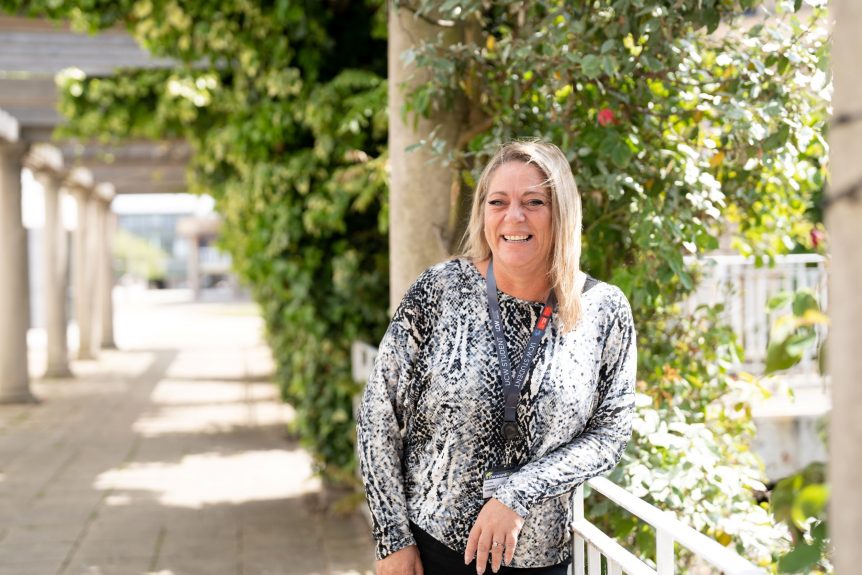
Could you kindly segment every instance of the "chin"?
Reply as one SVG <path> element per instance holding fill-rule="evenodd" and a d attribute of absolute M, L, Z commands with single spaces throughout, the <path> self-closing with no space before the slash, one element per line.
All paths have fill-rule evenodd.
<path fill-rule="evenodd" d="M 506 254 L 504 249 L 499 252 L 494 254 L 494 259 L 495 263 L 499 263 L 507 267 L 514 268 L 534 268 L 543 265 L 546 260 L 543 258 L 535 256 L 530 256 L 526 254 Z"/>

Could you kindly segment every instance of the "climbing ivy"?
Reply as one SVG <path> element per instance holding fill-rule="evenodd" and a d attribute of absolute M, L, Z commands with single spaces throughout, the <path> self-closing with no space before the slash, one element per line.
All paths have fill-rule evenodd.
<path fill-rule="evenodd" d="M 296 408 L 296 430 L 329 480 L 352 480 L 353 450 L 352 398 L 359 387 L 351 380 L 349 348 L 353 339 L 379 340 L 387 320 L 388 281 L 385 149 L 387 131 L 385 15 L 382 0 L 348 2 L 215 0 L 84 0 L 73 2 L 0 0 L 0 10 L 68 20 L 79 31 L 92 32 L 117 25 L 125 27 L 151 54 L 172 59 L 174 64 L 162 70 L 121 70 L 109 77 L 89 77 L 73 69 L 61 74 L 60 111 L 69 119 L 60 136 L 116 140 L 130 137 L 186 139 L 194 151 L 189 172 L 192 190 L 211 194 L 225 222 L 222 244 L 232 255 L 236 270 L 250 287 L 262 310 L 283 397 Z"/>

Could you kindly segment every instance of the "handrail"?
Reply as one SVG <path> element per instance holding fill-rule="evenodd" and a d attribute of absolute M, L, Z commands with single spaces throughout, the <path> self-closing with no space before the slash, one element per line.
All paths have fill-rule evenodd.
<path fill-rule="evenodd" d="M 598 477 L 587 481 L 589 486 L 629 512 L 656 528 L 657 534 L 657 571 L 652 572 L 661 575 L 669 575 L 673 573 L 673 545 L 675 541 L 721 571 L 728 575 L 767 575 L 767 571 L 757 567 L 729 548 L 725 547 L 682 522 L 669 512 L 661 510 L 632 494 L 605 478 Z M 593 534 L 592 530 L 581 532 L 584 523 L 589 523 L 579 516 L 581 508 L 576 501 L 576 516 L 572 528 L 586 539 Z M 622 563 L 618 556 L 608 555 L 611 560 Z M 582 502 L 583 492 L 581 487 L 577 496 Z M 624 567 L 627 573 L 637 573 L 629 570 Z"/>
<path fill-rule="evenodd" d="M 582 536 L 584 540 L 592 544 L 606 557 L 613 558 L 612 560 L 619 565 L 624 572 L 630 575 L 655 575 L 656 571 L 623 547 L 619 543 L 603 532 L 589 521 L 581 520 L 573 524 L 574 531 Z M 575 553 L 575 562 L 579 561 L 576 553 Z"/>

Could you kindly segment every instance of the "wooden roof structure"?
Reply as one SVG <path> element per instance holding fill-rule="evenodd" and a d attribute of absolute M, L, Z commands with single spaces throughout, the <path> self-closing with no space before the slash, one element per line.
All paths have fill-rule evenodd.
<path fill-rule="evenodd" d="M 66 168 L 85 167 L 91 171 L 96 182 L 112 182 L 118 194 L 187 192 L 185 169 L 191 153 L 186 142 L 162 142 L 136 141 L 114 146 L 84 142 L 56 141 L 52 136 L 54 130 L 63 120 L 57 110 L 57 90 L 54 77 L 64 69 L 75 67 L 92 76 L 109 76 L 119 67 L 146 68 L 168 68 L 174 64 L 171 60 L 152 57 L 124 30 L 110 30 L 94 35 L 76 33 L 66 25 L 48 21 L 0 15 L 0 118 L 10 117 L 17 122 L 18 138 L 31 143 L 52 143 L 61 149 Z"/>

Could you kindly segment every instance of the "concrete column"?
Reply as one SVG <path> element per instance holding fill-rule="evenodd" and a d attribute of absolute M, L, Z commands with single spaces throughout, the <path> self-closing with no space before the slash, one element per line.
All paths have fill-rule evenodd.
<path fill-rule="evenodd" d="M 189 247 L 188 256 L 188 267 L 187 272 L 189 285 L 193 293 L 193 298 L 195 301 L 199 299 L 201 290 L 200 257 L 200 238 L 196 233 L 188 236 Z"/>
<path fill-rule="evenodd" d="M 828 368 L 832 378 L 832 410 L 829 438 L 830 457 L 828 474 L 832 492 L 828 525 L 834 548 L 833 562 L 836 574 L 856 573 L 862 563 L 862 548 L 859 544 L 862 526 L 862 388 L 862 300 L 859 296 L 859 287 L 862 283 L 862 258 L 859 253 L 862 240 L 862 156 L 862 106 L 859 96 L 862 91 L 859 57 L 862 52 L 862 36 L 858 31 L 862 21 L 862 4 L 857 0 L 838 0 L 830 4 L 835 24 L 831 54 L 834 75 L 833 124 L 829 131 L 832 178 L 827 196 L 826 221 L 830 234 L 831 249 L 829 311 L 832 323 L 829 338 Z"/>
<path fill-rule="evenodd" d="M 101 326 L 102 309 L 101 288 L 102 264 L 101 253 L 104 240 L 104 228 L 100 211 L 103 203 L 98 188 L 94 188 L 88 198 L 88 230 L 86 236 L 86 257 L 88 276 L 88 292 L 90 315 L 90 328 L 89 339 L 90 349 L 93 357 L 97 359 L 101 338 Z"/>
<path fill-rule="evenodd" d="M 35 401 L 29 387 L 27 341 L 27 331 L 29 327 L 29 284 L 27 258 L 27 235 L 22 221 L 21 174 L 26 145 L 6 142 L 0 138 L 0 279 L 0 350 L 0 403 L 17 403 Z"/>
<path fill-rule="evenodd" d="M 81 360 L 94 359 L 93 346 L 93 301 L 92 260 L 89 247 L 93 230 L 91 219 L 91 206 L 90 202 L 91 188 L 78 184 L 72 188 L 77 205 L 77 214 L 78 224 L 74 236 L 74 298 L 75 316 L 79 333 L 79 345 L 77 358 Z"/>
<path fill-rule="evenodd" d="M 389 5 L 388 40 L 390 191 L 390 302 L 392 311 L 397 306 L 409 286 L 425 268 L 448 257 L 455 232 L 450 222 L 457 196 L 453 196 L 453 174 L 451 168 L 432 152 L 429 145 L 408 152 L 407 148 L 430 138 L 432 133 L 447 144 L 447 151 L 454 148 L 465 128 L 466 117 L 463 102 L 457 101 L 452 110 L 435 111 L 430 118 L 404 118 L 405 92 L 427 80 L 429 73 L 425 70 L 418 70 L 414 64 L 405 65 L 401 54 L 428 39 L 436 38 L 438 34 L 445 34 L 451 42 L 463 41 L 464 30 L 459 27 L 444 28 L 425 21 L 406 8 Z"/>
<path fill-rule="evenodd" d="M 113 294 L 114 280 L 112 243 L 115 221 L 114 215 L 110 207 L 114 194 L 113 186 L 109 184 L 102 184 L 99 190 L 101 199 L 97 202 L 98 210 L 98 223 L 101 239 L 98 258 L 99 266 L 99 303 L 101 323 L 100 336 L 100 348 L 105 349 L 115 349 L 113 322 Z"/>
<path fill-rule="evenodd" d="M 60 202 L 61 174 L 47 171 L 34 171 L 34 175 L 44 188 L 45 208 L 45 224 L 43 234 L 43 263 L 45 283 L 45 306 L 47 349 L 47 364 L 45 377 L 54 378 L 62 378 L 72 376 L 68 361 L 67 324 L 67 305 L 68 277 L 67 270 L 68 260 L 66 234 L 61 215 Z"/>

